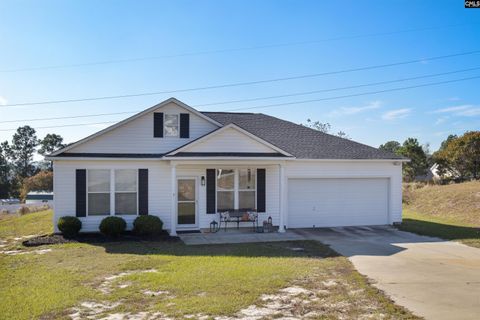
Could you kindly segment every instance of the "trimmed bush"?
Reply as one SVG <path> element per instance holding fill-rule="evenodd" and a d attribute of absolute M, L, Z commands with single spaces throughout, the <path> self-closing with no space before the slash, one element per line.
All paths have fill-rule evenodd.
<path fill-rule="evenodd" d="M 76 217 L 72 216 L 62 216 L 64 217 L 60 217 L 57 223 L 58 229 L 61 231 L 65 238 L 71 238 L 76 237 L 81 229 L 82 225 L 81 221 Z"/>
<path fill-rule="evenodd" d="M 100 224 L 99 229 L 101 233 L 109 237 L 117 237 L 119 236 L 125 231 L 126 227 L 126 223 L 124 219 L 119 217 L 111 216 L 103 219 Z"/>
<path fill-rule="evenodd" d="M 160 218 L 156 216 L 146 215 L 141 215 L 136 218 L 133 223 L 133 231 L 140 235 L 151 235 L 160 234 L 162 230 L 163 226 L 163 222 Z"/>

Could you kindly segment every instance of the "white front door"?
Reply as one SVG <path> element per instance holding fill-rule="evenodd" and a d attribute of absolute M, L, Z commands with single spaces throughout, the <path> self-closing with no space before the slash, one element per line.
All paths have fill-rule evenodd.
<path fill-rule="evenodd" d="M 186 228 L 193 228 L 198 227 L 197 204 L 197 179 L 194 177 L 186 177 L 184 178 L 178 178 L 177 181 L 177 225 L 179 229 Z"/>

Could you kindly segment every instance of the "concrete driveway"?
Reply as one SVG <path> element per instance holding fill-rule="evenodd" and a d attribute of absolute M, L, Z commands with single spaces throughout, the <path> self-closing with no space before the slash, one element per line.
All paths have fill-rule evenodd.
<path fill-rule="evenodd" d="M 346 227 L 311 230 L 307 229 L 295 231 L 307 238 L 317 240 L 329 245 L 338 252 L 351 260 L 359 272 L 367 276 L 380 289 L 386 292 L 396 303 L 405 307 L 420 316 L 430 319 L 480 319 L 480 250 L 457 243 L 400 231 L 391 227 Z"/>

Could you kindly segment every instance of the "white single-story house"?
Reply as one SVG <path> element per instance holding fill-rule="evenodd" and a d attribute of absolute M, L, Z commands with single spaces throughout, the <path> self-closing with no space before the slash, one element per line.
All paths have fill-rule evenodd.
<path fill-rule="evenodd" d="M 378 149 L 260 113 L 200 112 L 173 97 L 51 154 L 47 159 L 53 161 L 54 173 L 54 225 L 60 216 L 78 216 L 82 222 L 82 231 L 98 231 L 100 220 L 110 215 L 118 215 L 125 219 L 129 229 L 137 215 L 156 215 L 163 220 L 165 228 L 174 236 L 178 230 L 195 230 L 208 229 L 213 220 L 219 221 L 218 213 L 227 210 L 248 208 L 257 210 L 260 222 L 270 218 L 281 233 L 287 228 L 299 228 L 393 224 L 402 220 L 402 164 L 406 159 Z"/>

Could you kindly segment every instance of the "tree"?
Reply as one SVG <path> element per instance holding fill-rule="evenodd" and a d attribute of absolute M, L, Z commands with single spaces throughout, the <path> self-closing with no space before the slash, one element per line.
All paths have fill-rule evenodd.
<path fill-rule="evenodd" d="M 23 181 L 21 193 L 20 195 L 23 200 L 26 196 L 30 191 L 53 191 L 53 172 L 49 171 L 41 171 L 35 175 L 31 177 L 25 178 Z"/>
<path fill-rule="evenodd" d="M 395 141 L 389 141 L 379 146 L 379 149 L 385 151 L 390 152 L 396 154 L 398 154 L 399 148 L 400 150 L 401 145 L 399 142 Z"/>
<path fill-rule="evenodd" d="M 1 146 L 6 150 L 6 154 L 9 160 L 11 160 L 15 174 L 18 178 L 22 179 L 30 176 L 34 173 L 35 169 L 33 165 L 33 156 L 36 150 L 38 143 L 38 141 L 35 130 L 29 126 L 18 127 L 16 132 L 13 136 L 11 146 L 6 141 Z"/>
<path fill-rule="evenodd" d="M 47 134 L 43 139 L 39 141 L 40 148 L 38 151 L 39 154 L 43 156 L 53 153 L 55 151 L 64 147 L 63 141 L 63 137 L 57 134 Z"/>
<path fill-rule="evenodd" d="M 311 119 L 307 119 L 307 123 L 302 125 L 313 129 L 324 133 L 329 133 L 331 128 L 331 125 L 328 123 L 322 123 L 319 121 L 312 122 L 312 120 Z"/>
<path fill-rule="evenodd" d="M 459 137 L 455 136 L 449 136 L 442 144 L 441 148 L 433 154 L 434 161 L 438 164 L 439 174 L 443 177 L 457 177 L 462 180 L 469 179 L 480 179 L 480 131 L 470 131 Z"/>
<path fill-rule="evenodd" d="M 45 157 L 46 155 L 50 154 L 55 151 L 64 147 L 63 141 L 63 137 L 57 134 L 47 134 L 43 139 L 39 141 L 40 148 L 38 151 L 39 154 Z M 44 167 L 48 166 L 49 170 L 52 170 L 52 164 L 47 162 L 48 163 L 44 163 Z"/>
<path fill-rule="evenodd" d="M 10 186 L 10 166 L 6 158 L 6 156 L 2 145 L 0 145 L 0 197 L 1 199 L 10 197 L 9 196 Z"/>
<path fill-rule="evenodd" d="M 397 153 L 410 159 L 410 162 L 405 163 L 403 166 L 403 176 L 406 181 L 410 181 L 414 180 L 416 176 L 425 175 L 428 168 L 427 156 L 424 150 L 416 138 L 407 138 L 404 142 L 402 146 L 398 149 Z"/>
<path fill-rule="evenodd" d="M 313 122 L 311 119 L 307 119 L 306 124 L 302 124 L 300 125 L 305 126 L 318 131 L 329 134 L 331 129 L 331 127 L 330 123 L 323 123 L 319 121 L 317 121 Z M 344 131 L 340 131 L 335 135 L 341 138 L 347 139 L 351 139 Z"/>

